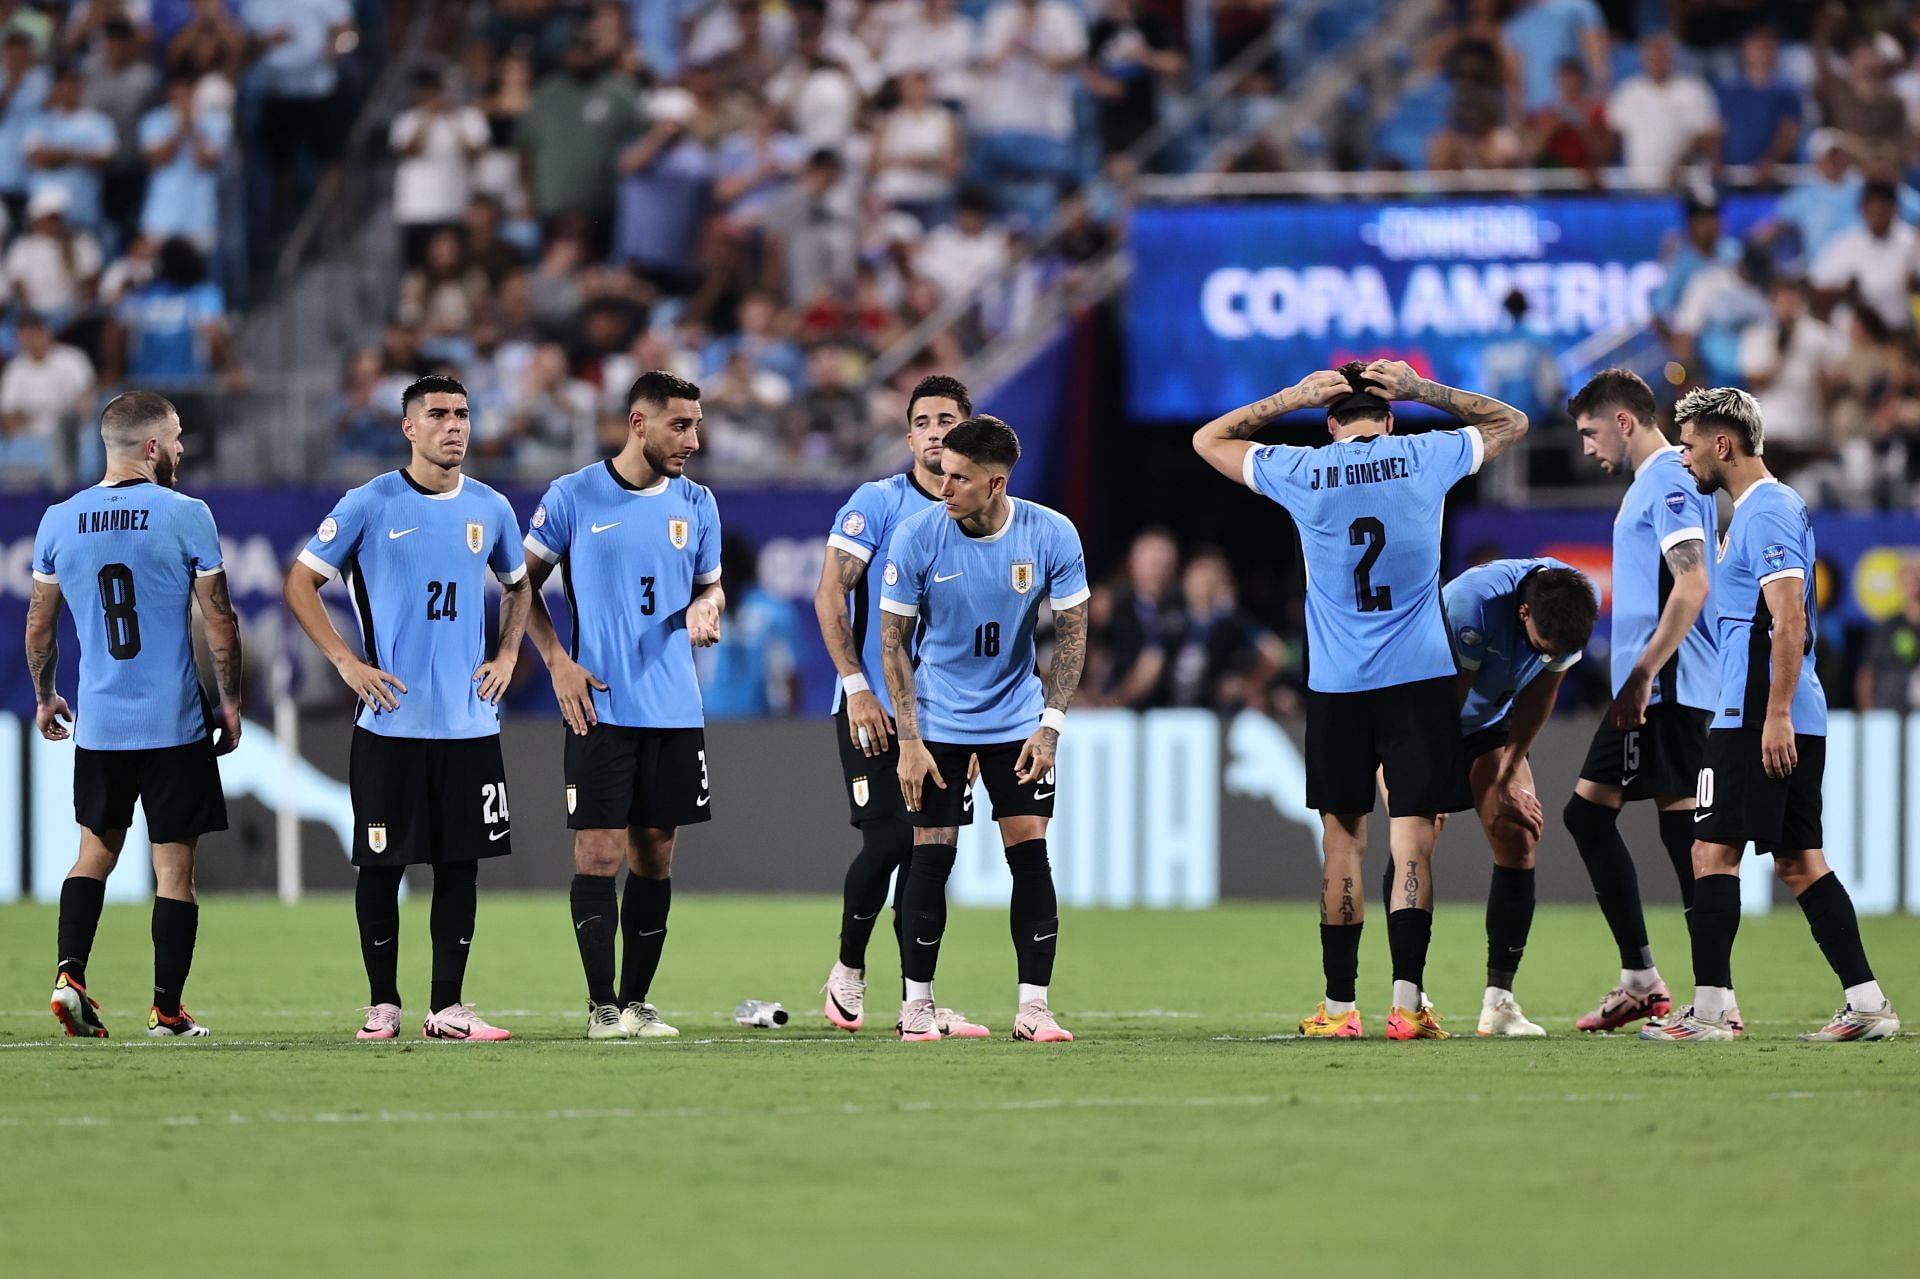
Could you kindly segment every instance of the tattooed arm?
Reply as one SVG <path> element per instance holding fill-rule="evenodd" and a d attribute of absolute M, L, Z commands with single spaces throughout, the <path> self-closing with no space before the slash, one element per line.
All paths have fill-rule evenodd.
<path fill-rule="evenodd" d="M 1070 708 L 1083 672 L 1086 655 L 1089 604 L 1084 601 L 1054 614 L 1055 637 L 1046 697 L 1046 708 L 1063 713 Z M 1043 723 L 1024 744 L 1015 766 L 1016 774 L 1023 783 L 1034 783 L 1047 776 L 1055 766 L 1059 733 L 1056 728 Z"/>
<path fill-rule="evenodd" d="M 215 753 L 222 756 L 236 748 L 241 733 L 244 662 L 237 616 L 231 601 L 226 572 L 218 571 L 196 577 L 194 586 L 212 659 L 219 698 L 220 733 L 215 736 Z"/>
<path fill-rule="evenodd" d="M 921 739 L 917 716 L 915 676 L 909 649 L 917 617 L 883 610 L 881 617 L 883 632 L 882 666 L 888 689 L 894 703 L 900 754 L 898 772 L 903 798 L 909 811 L 919 812 L 924 785 L 929 777 L 940 789 L 946 789 L 946 784 L 933 758 Z"/>
<path fill-rule="evenodd" d="M 1194 450 L 1213 467 L 1234 481 L 1244 483 L 1244 459 L 1253 436 L 1280 417 L 1300 409 L 1327 405 L 1351 392 L 1351 385 L 1343 374 L 1329 370 L 1323 370 L 1308 375 L 1292 387 L 1214 419 L 1198 430 L 1193 437 Z"/>
<path fill-rule="evenodd" d="M 1524 413 L 1496 399 L 1440 384 L 1421 377 L 1408 365 L 1401 361 L 1379 360 L 1367 366 L 1363 377 L 1389 399 L 1418 402 L 1440 409 L 1479 431 L 1484 447 L 1483 460 L 1492 460 L 1510 449 L 1529 430 L 1529 421 Z"/>
<path fill-rule="evenodd" d="M 63 606 L 63 596 L 59 584 L 37 579 L 33 582 L 27 617 L 25 643 L 27 668 L 36 696 L 36 725 L 46 740 L 62 741 L 70 736 L 71 708 L 57 692 L 55 685 L 58 662 L 58 619 Z"/>
<path fill-rule="evenodd" d="M 814 600 L 815 613 L 827 651 L 840 677 L 864 677 L 845 602 L 868 568 L 868 564 L 840 547 L 828 546 Z M 847 694 L 848 730 L 852 742 L 868 758 L 889 750 L 892 727 L 874 692 L 866 691 Z"/>
<path fill-rule="evenodd" d="M 1700 537 L 1674 543 L 1663 554 L 1673 583 L 1654 630 L 1611 706 L 1610 719 L 1616 729 L 1633 729 L 1643 724 L 1654 679 L 1675 653 L 1700 614 L 1709 593 L 1709 582 L 1705 562 L 1705 542 Z"/>

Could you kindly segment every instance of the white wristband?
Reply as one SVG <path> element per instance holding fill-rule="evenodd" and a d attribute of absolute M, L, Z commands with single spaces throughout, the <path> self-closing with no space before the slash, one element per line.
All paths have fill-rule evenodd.
<path fill-rule="evenodd" d="M 1066 711 L 1056 708 L 1049 707 L 1044 709 L 1040 721 L 1040 727 L 1045 728 L 1051 728 L 1057 733 L 1063 730 L 1066 716 Z"/>
<path fill-rule="evenodd" d="M 845 692 L 849 695 L 870 692 L 870 685 L 863 675 L 857 673 L 842 677 L 842 685 Z"/>

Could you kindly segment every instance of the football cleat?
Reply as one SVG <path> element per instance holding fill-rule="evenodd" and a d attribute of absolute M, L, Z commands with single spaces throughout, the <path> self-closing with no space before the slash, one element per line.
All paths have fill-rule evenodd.
<path fill-rule="evenodd" d="M 1737 1037 L 1725 1018 L 1711 1018 L 1700 1016 L 1690 1004 L 1670 1015 L 1651 1019 L 1640 1029 L 1639 1036 L 1642 1040 L 1661 1042 L 1731 1041 Z"/>
<path fill-rule="evenodd" d="M 449 1006 L 427 1017 L 423 1024 L 423 1038 L 433 1040 L 477 1042 L 510 1040 L 512 1036 L 509 1031 L 491 1025 L 478 1016 L 469 1005 L 462 1003 Z"/>
<path fill-rule="evenodd" d="M 937 1014 L 932 999 L 911 999 L 903 1002 L 899 1020 L 895 1028 L 898 1039 L 907 1042 L 931 1042 L 940 1040 L 942 1036 L 937 1023 Z"/>
<path fill-rule="evenodd" d="M 992 1037 L 990 1029 L 983 1025 L 971 1022 L 965 1015 L 948 1008 L 937 1008 L 935 1016 L 936 1026 L 944 1038 L 976 1039 Z"/>
<path fill-rule="evenodd" d="M 1483 1008 L 1478 1025 L 1477 1034 L 1482 1037 L 1544 1037 L 1546 1033 L 1543 1027 L 1531 1021 L 1512 997 L 1508 995 L 1502 997 L 1494 1004 Z"/>
<path fill-rule="evenodd" d="M 1736 1038 L 1743 1038 L 1745 1033 L 1744 1022 L 1738 1006 L 1729 1008 L 1726 1018 L 1728 1027 Z"/>
<path fill-rule="evenodd" d="M 1021 1005 L 1013 1025 L 1010 1037 L 1017 1041 L 1043 1043 L 1072 1042 L 1074 1037 L 1069 1031 L 1059 1025 L 1045 1003 L 1030 1001 Z"/>
<path fill-rule="evenodd" d="M 1450 1034 L 1443 1030 L 1431 1005 L 1424 1005 L 1418 1011 L 1410 1011 L 1396 1006 L 1391 1009 L 1387 1023 L 1386 1036 L 1389 1040 L 1406 1041 L 1421 1039 L 1445 1040 L 1451 1038 Z"/>
<path fill-rule="evenodd" d="M 851 1033 L 856 1032 L 864 1026 L 864 987 L 863 970 L 850 968 L 836 961 L 823 988 L 825 994 L 824 1011 L 826 1018 L 833 1026 Z"/>
<path fill-rule="evenodd" d="M 1364 1035 L 1361 1016 L 1357 1007 L 1337 1015 L 1329 1014 L 1324 999 L 1314 1016 L 1299 1022 L 1299 1033 L 1307 1037 L 1358 1038 Z"/>
<path fill-rule="evenodd" d="M 629 1035 L 623 1024 L 622 1012 L 615 1004 L 595 1004 L 589 1001 L 589 1012 L 586 1033 L 587 1039 L 595 1041 L 626 1039 Z"/>
<path fill-rule="evenodd" d="M 365 1025 L 355 1034 L 358 1040 L 390 1040 L 398 1037 L 402 1009 L 398 1004 L 384 1003 L 367 1007 Z"/>
<path fill-rule="evenodd" d="M 1613 988 L 1595 1011 L 1579 1018 L 1575 1027 L 1582 1032 L 1610 1032 L 1640 1019 L 1664 1017 L 1673 1007 L 1670 993 L 1663 981 L 1657 981 L 1650 989 L 1638 990 L 1622 985 Z"/>
<path fill-rule="evenodd" d="M 1865 1012 L 1855 1009 L 1849 1004 L 1838 1010 L 1830 1022 L 1819 1030 L 1798 1036 L 1801 1040 L 1811 1042 L 1875 1041 L 1892 1038 L 1899 1033 L 1900 1023 L 1889 1002 L 1878 1012 Z"/>
<path fill-rule="evenodd" d="M 678 1037 L 679 1030 L 663 1021 L 654 1005 L 643 1001 L 635 1001 L 626 1005 L 619 1015 L 621 1025 L 626 1035 L 632 1038 L 657 1038 Z"/>
<path fill-rule="evenodd" d="M 176 1015 L 163 1014 L 156 1006 L 150 1008 L 146 1034 L 149 1038 L 206 1037 L 210 1035 L 209 1029 L 197 1023 L 183 1004 Z"/>
<path fill-rule="evenodd" d="M 107 1038 L 109 1034 L 97 1014 L 100 1005 L 88 995 L 83 985 L 65 972 L 60 972 L 57 977 L 50 1001 L 51 1010 L 62 1025 L 68 1037 L 95 1038 Z"/>

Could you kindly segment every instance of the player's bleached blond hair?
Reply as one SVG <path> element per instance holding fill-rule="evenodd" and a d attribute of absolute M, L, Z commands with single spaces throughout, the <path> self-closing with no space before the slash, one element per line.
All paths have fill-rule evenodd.
<path fill-rule="evenodd" d="M 1760 407 L 1753 394 L 1736 387 L 1702 387 L 1689 392 L 1675 406 L 1674 417 L 1677 428 L 1692 422 L 1701 425 L 1711 424 L 1732 429 L 1742 437 L 1752 455 L 1759 456 L 1764 453 L 1764 426 Z"/>

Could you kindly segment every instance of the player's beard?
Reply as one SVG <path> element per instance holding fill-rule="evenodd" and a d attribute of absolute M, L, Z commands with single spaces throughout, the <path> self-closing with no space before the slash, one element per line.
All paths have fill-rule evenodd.
<path fill-rule="evenodd" d="M 656 451 L 652 444 L 643 440 L 642 451 L 644 460 L 654 474 L 664 478 L 678 475 L 684 472 L 684 460 L 677 466 L 670 465 L 674 460 L 671 454 L 661 451 Z"/>
<path fill-rule="evenodd" d="M 177 471 L 177 462 L 169 453 L 161 452 L 155 456 L 154 471 L 155 484 L 170 488 L 176 487 Z"/>

